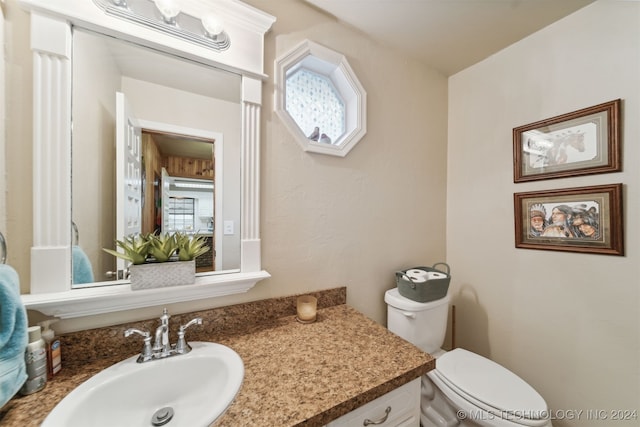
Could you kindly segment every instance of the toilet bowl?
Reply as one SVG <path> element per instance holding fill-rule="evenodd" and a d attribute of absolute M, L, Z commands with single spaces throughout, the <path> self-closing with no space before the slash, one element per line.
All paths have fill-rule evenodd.
<path fill-rule="evenodd" d="M 388 307 L 388 329 L 425 351 L 436 357 L 436 368 L 422 377 L 421 416 L 421 426 L 428 427 L 458 426 L 463 427 L 551 427 L 547 405 L 542 397 L 527 383 L 509 370 L 494 362 L 474 353 L 460 348 L 447 352 L 441 349 L 445 336 L 449 302 L 449 296 L 432 302 L 420 303 L 401 296 L 396 288 L 385 292 L 385 301 Z"/>

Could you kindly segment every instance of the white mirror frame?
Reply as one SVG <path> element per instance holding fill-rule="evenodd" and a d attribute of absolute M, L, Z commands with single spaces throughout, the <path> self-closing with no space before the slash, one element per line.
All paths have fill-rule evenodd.
<path fill-rule="evenodd" d="M 298 45 L 275 60 L 275 68 L 274 75 L 276 91 L 274 99 L 274 109 L 289 131 L 305 151 L 344 157 L 360 140 L 366 133 L 366 92 L 348 62 L 345 56 L 309 40 L 305 40 Z M 345 132 L 339 139 L 331 144 L 312 141 L 305 135 L 286 109 L 286 80 L 289 70 L 300 66 L 308 69 L 331 80 L 333 84 L 345 102 L 346 115 Z M 309 60 L 314 58 L 321 61 Z"/>
<path fill-rule="evenodd" d="M 224 19 L 226 32 L 231 40 L 231 47 L 223 52 L 217 52 L 154 30 L 108 16 L 90 0 L 21 0 L 21 5 L 31 12 L 31 45 L 33 53 L 34 102 L 33 121 L 33 245 L 31 251 L 31 294 L 21 295 L 26 308 L 64 319 L 246 292 L 261 280 L 271 276 L 261 268 L 259 216 L 259 201 L 260 118 L 262 99 L 264 36 L 275 21 L 275 17 L 235 0 L 181 0 L 182 11 L 193 16 L 203 16 L 212 9 Z M 76 25 L 115 37 L 145 45 L 173 54 L 237 73 L 242 76 L 241 225 L 241 267 L 239 273 L 197 276 L 195 285 L 179 286 L 132 292 L 129 283 L 83 289 L 71 289 L 71 121 L 71 28 Z"/>

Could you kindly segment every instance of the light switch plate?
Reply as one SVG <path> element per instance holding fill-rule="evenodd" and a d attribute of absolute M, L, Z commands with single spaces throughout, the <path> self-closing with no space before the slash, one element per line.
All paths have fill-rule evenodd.
<path fill-rule="evenodd" d="M 234 221 L 232 220 L 225 220 L 224 223 L 224 227 L 223 232 L 224 230 L 224 235 L 233 235 L 234 233 Z"/>

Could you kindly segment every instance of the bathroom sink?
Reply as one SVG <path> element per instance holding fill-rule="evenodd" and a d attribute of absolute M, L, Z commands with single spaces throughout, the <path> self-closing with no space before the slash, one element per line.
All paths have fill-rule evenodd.
<path fill-rule="evenodd" d="M 240 388 L 244 377 L 244 366 L 241 358 L 235 351 L 221 344 L 202 342 L 189 342 L 193 350 L 186 354 L 137 364 L 137 356 L 126 359 L 100 372 L 77 387 L 58 404 L 43 422 L 42 427 L 141 426 L 193 427 L 208 426 L 221 416 L 232 402 Z"/>

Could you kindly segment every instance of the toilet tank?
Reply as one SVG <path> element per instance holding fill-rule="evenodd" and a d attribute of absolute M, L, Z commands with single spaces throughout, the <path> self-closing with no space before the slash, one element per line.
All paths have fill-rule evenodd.
<path fill-rule="evenodd" d="M 440 350 L 445 338 L 447 324 L 449 303 L 450 299 L 448 293 L 444 298 L 426 303 L 422 303 L 411 300 L 400 295 L 396 287 L 385 292 L 385 301 L 387 305 L 387 328 L 392 332 L 415 345 L 425 352 L 434 354 Z"/>

